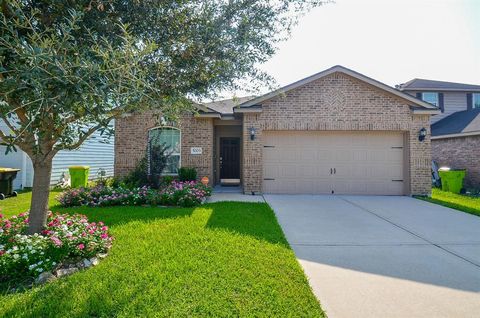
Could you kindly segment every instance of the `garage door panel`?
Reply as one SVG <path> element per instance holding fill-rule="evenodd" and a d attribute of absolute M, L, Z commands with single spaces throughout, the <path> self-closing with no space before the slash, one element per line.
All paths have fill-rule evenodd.
<path fill-rule="evenodd" d="M 336 132 L 310 131 L 264 131 L 264 145 L 274 146 L 264 149 L 264 178 L 273 180 L 264 180 L 264 193 L 329 193 L 334 192 L 340 194 L 367 194 L 400 195 L 404 194 L 404 163 L 403 134 L 399 132 Z"/>

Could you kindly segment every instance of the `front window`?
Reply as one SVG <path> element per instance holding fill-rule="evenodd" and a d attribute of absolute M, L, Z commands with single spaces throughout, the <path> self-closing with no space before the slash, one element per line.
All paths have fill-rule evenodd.
<path fill-rule="evenodd" d="M 439 105 L 438 93 L 432 92 L 425 92 L 423 93 L 422 94 L 422 100 L 438 107 Z"/>
<path fill-rule="evenodd" d="M 172 127 L 163 127 L 161 128 L 155 128 L 149 131 L 149 170 L 151 174 L 164 174 L 166 175 L 177 174 L 180 166 L 181 158 L 181 134 L 179 129 Z"/>
<path fill-rule="evenodd" d="M 480 109 L 480 93 L 475 93 L 473 94 L 472 95 L 473 102 L 472 105 L 473 103 L 473 108 L 476 109 Z"/>

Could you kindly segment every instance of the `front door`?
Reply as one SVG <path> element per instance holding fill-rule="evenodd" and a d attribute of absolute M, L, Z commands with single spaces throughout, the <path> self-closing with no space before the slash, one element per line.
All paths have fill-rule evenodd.
<path fill-rule="evenodd" d="M 221 137 L 220 140 L 220 178 L 221 183 L 239 183 L 240 179 L 240 138 L 236 137 Z"/>

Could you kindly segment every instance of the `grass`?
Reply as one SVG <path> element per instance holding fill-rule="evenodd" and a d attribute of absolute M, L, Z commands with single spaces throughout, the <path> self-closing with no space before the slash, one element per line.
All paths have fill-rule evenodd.
<path fill-rule="evenodd" d="M 480 198 L 473 197 L 465 195 L 457 194 L 452 193 L 443 191 L 439 189 L 432 189 L 432 197 L 419 197 L 420 199 L 441 205 L 455 209 L 478 216 L 480 216 Z"/>
<path fill-rule="evenodd" d="M 0 310 L 2 317 L 187 317 L 241 316 L 246 317 L 320 317 L 324 315 L 269 206 L 261 203 L 220 202 L 193 208 L 115 207 L 107 208 L 75 208 L 63 209 L 57 206 L 52 207 L 53 211 L 85 213 L 92 220 L 106 222 L 116 239 L 108 257 L 95 267 L 27 291 L 0 295 Z M 28 200 L 29 194 L 25 193 L 14 199 L 9 199 L 0 203 L 9 215 L 26 210 L 21 198 Z"/>
<path fill-rule="evenodd" d="M 12 216 L 12 215 L 21 213 L 29 210 L 30 206 L 31 196 L 31 191 L 27 191 L 23 192 L 20 192 L 17 197 L 10 197 L 0 201 L 0 213 L 8 217 Z M 50 192 L 49 203 L 49 207 L 54 208 L 59 204 L 55 199 L 61 192 L 58 190 L 54 190 Z"/>

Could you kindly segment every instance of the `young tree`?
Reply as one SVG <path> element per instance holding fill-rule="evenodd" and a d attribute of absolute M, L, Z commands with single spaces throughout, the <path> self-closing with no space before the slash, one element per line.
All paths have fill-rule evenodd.
<path fill-rule="evenodd" d="M 19 148 L 31 158 L 34 170 L 34 179 L 30 215 L 29 233 L 39 233 L 45 225 L 52 160 L 59 149 L 75 150 L 98 129 L 107 136 L 111 133 L 108 126 L 112 119 L 126 113 L 157 109 L 167 116 L 173 117 L 192 107 L 189 100 L 202 98 L 222 89 L 234 89 L 245 84 L 238 81 L 243 78 L 254 84 L 262 84 L 271 78 L 256 67 L 274 54 L 276 43 L 284 39 L 300 14 L 323 2 L 316 0 L 132 0 L 86 0 L 68 1 L 34 0 L 0 0 L 0 119 L 9 127 L 8 131 L 0 131 L 0 138 L 8 145 L 7 152 Z"/>

